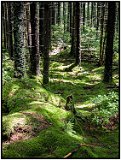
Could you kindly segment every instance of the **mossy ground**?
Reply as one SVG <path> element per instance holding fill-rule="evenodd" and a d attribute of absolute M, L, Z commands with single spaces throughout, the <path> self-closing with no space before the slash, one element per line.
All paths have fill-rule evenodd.
<path fill-rule="evenodd" d="M 2 155 L 3 158 L 63 158 L 67 154 L 76 148 L 80 143 L 85 144 L 94 144 L 94 147 L 90 146 L 83 146 L 78 149 L 70 158 L 119 158 L 119 134 L 118 129 L 111 131 L 100 130 L 99 128 L 95 128 L 95 130 L 90 130 L 88 126 L 90 124 L 76 121 L 75 124 L 73 120 L 73 115 L 70 111 L 66 111 L 64 108 L 66 101 L 66 97 L 71 94 L 73 95 L 76 109 L 83 117 L 88 117 L 91 112 L 90 108 L 94 107 L 93 99 L 99 95 L 104 95 L 111 91 L 111 88 L 107 89 L 107 84 L 102 83 L 103 67 L 97 67 L 95 63 L 82 62 L 81 66 L 77 66 L 68 71 L 65 69 L 70 67 L 73 63 L 73 59 L 71 58 L 64 57 L 64 54 L 60 53 L 62 54 L 51 56 L 50 67 L 50 81 L 49 85 L 42 87 L 42 76 L 31 79 L 26 77 L 20 80 L 12 78 L 8 81 L 7 78 L 3 85 L 2 98 L 6 104 L 2 106 L 3 112 L 7 106 L 9 113 L 2 116 L 3 134 L 9 136 L 11 132 L 13 132 L 15 126 L 18 122 L 24 125 L 30 123 L 34 126 L 39 125 L 32 120 L 32 118 L 20 112 L 26 112 L 39 114 L 43 116 L 51 125 L 47 128 L 41 131 L 38 131 L 37 135 L 31 138 L 26 140 L 16 141 L 13 143 L 7 144 L 3 144 Z M 12 72 L 12 65 L 10 65 L 10 60 L 4 61 L 4 67 L 7 68 L 6 72 Z M 114 84 L 119 82 L 116 77 L 115 79 L 117 73 L 114 73 Z"/>

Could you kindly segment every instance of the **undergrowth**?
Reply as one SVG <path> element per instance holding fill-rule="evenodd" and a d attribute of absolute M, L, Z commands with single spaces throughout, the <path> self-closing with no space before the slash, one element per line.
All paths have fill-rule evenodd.
<path fill-rule="evenodd" d="M 119 154 L 118 141 L 119 134 L 118 133 L 118 128 L 112 131 L 108 130 L 104 130 L 95 126 L 90 126 L 91 121 L 98 126 L 102 117 L 105 124 L 109 118 L 118 112 L 118 97 L 117 90 L 112 89 L 108 89 L 106 84 L 102 83 L 103 67 L 96 68 L 94 63 L 82 62 L 81 68 L 80 66 L 73 67 L 71 71 L 65 71 L 65 68 L 67 68 L 73 63 L 73 59 L 69 60 L 64 60 L 65 54 L 69 49 L 64 52 L 63 50 L 63 60 L 60 55 L 54 56 L 51 57 L 50 66 L 50 83 L 44 87 L 42 85 L 42 77 L 36 77 L 32 78 L 26 77 L 20 80 L 13 78 L 13 62 L 6 57 L 3 62 L 3 80 L 2 103 L 3 101 L 2 110 L 3 113 L 2 118 L 2 130 L 3 138 L 5 137 L 10 138 L 10 134 L 14 132 L 14 128 L 19 122 L 23 125 L 28 125 L 29 123 L 36 128 L 38 124 L 34 123 L 32 119 L 23 114 L 22 112 L 27 112 L 42 115 L 51 125 L 47 128 L 43 130 L 38 132 L 37 135 L 30 138 L 26 140 L 16 141 L 13 143 L 7 144 L 3 143 L 2 154 L 3 158 L 63 158 L 67 154 L 76 148 L 80 143 L 87 144 L 95 144 L 94 147 L 88 146 L 84 146 L 80 147 L 78 151 L 69 158 L 118 158 Z M 74 105 L 76 109 L 77 113 L 77 117 L 72 113 L 64 109 L 66 102 L 66 97 L 69 95 L 73 95 L 74 99 Z M 117 78 L 114 75 L 114 84 Z M 60 59 L 58 62 L 58 57 Z M 94 127 L 94 131 L 92 128 Z"/>
<path fill-rule="evenodd" d="M 94 100 L 94 104 L 95 102 L 96 107 L 92 112 L 91 116 L 92 122 L 96 123 L 98 125 L 103 125 L 108 123 L 109 122 L 109 118 L 112 116 L 116 115 L 118 112 L 119 108 L 117 107 L 118 105 L 118 95 L 117 93 L 113 91 L 114 92 L 110 92 L 106 95 L 98 95 Z"/>

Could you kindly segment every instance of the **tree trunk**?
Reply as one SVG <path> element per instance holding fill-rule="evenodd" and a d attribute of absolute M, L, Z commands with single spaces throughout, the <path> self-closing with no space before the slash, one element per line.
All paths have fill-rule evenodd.
<path fill-rule="evenodd" d="M 45 10 L 44 15 L 44 44 L 43 59 L 43 84 L 48 84 L 49 82 L 49 50 L 51 38 L 51 24 L 50 15 L 51 17 L 50 12 L 50 3 L 48 2 L 44 2 L 44 12 Z"/>
<path fill-rule="evenodd" d="M 87 23 L 89 27 L 90 21 L 90 2 L 87 2 Z"/>
<path fill-rule="evenodd" d="M 61 23 L 61 2 L 58 2 L 58 25 L 62 24 Z"/>
<path fill-rule="evenodd" d="M 64 34 L 66 30 L 66 2 L 63 2 L 63 18 L 64 30 Z"/>
<path fill-rule="evenodd" d="M 32 43 L 30 55 L 30 71 L 32 75 L 38 76 L 40 73 L 39 58 L 40 60 L 39 45 L 39 6 L 38 2 L 31 2 L 30 7 L 31 23 L 31 35 Z"/>
<path fill-rule="evenodd" d="M 97 1 L 97 22 L 96 29 L 98 32 L 99 26 L 99 3 Z"/>
<path fill-rule="evenodd" d="M 40 21 L 39 26 L 39 33 L 40 31 L 39 36 L 39 40 L 40 52 L 42 56 L 44 44 L 43 40 L 44 42 L 44 35 L 43 37 L 44 33 L 43 34 L 44 30 L 44 7 L 43 2 L 40 2 L 40 8 L 39 15 L 40 19 L 39 23 Z"/>
<path fill-rule="evenodd" d="M 81 59 L 80 48 L 80 2 L 76 2 L 75 5 L 75 37 L 76 37 L 75 41 L 75 45 L 76 53 L 75 51 L 76 55 L 75 64 L 80 64 Z"/>
<path fill-rule="evenodd" d="M 4 43 L 2 43 L 4 47 L 5 48 L 6 48 L 6 44 L 5 33 L 5 7 L 4 2 L 1 2 L 1 6 L 2 14 L 2 42 Z"/>
<path fill-rule="evenodd" d="M 101 22 L 101 26 L 100 39 L 100 52 L 99 65 L 101 66 L 103 63 L 103 49 L 102 51 L 103 46 L 104 34 L 104 22 L 105 8 L 105 4 L 106 3 L 102 2 L 102 9 Z"/>
<path fill-rule="evenodd" d="M 73 5 L 73 2 L 69 2 L 70 4 L 70 35 L 72 35 L 72 31 L 73 21 L 73 7 L 72 9 Z"/>
<path fill-rule="evenodd" d="M 7 21 L 6 8 L 6 2 L 3 3 L 4 13 L 4 46 L 7 50 Z"/>
<path fill-rule="evenodd" d="M 104 77 L 104 82 L 107 82 L 108 83 L 112 81 L 112 70 L 113 54 L 113 42 L 114 38 L 115 26 L 115 22 L 116 2 L 108 2 L 108 15 L 107 30 L 107 38 L 106 47 L 105 58 L 105 62 Z"/>
<path fill-rule="evenodd" d="M 94 7 L 93 6 L 93 2 L 91 2 L 91 27 L 93 27 L 93 11 Z"/>
<path fill-rule="evenodd" d="M 27 44 L 29 49 L 29 53 L 30 53 L 31 39 L 31 29 L 30 25 L 31 27 L 30 22 L 30 4 L 27 4 L 26 9 L 26 19 L 27 33 Z"/>
<path fill-rule="evenodd" d="M 52 25 L 55 25 L 56 23 L 56 18 L 55 15 L 56 17 L 55 8 L 55 2 L 52 2 Z"/>
<path fill-rule="evenodd" d="M 85 29 L 85 2 L 83 2 L 83 32 Z"/>
<path fill-rule="evenodd" d="M 96 29 L 97 26 L 96 19 L 97 14 L 96 11 L 96 2 L 92 2 L 94 3 L 93 8 L 93 25 Z"/>
<path fill-rule="evenodd" d="M 11 2 L 8 2 L 8 30 L 9 28 L 8 33 L 8 48 L 9 54 L 11 59 L 13 59 L 13 45 L 12 32 L 12 22 L 11 17 L 12 19 L 11 14 L 11 4 L 12 6 Z"/>
<path fill-rule="evenodd" d="M 23 34 L 24 30 L 24 24 L 23 20 L 24 16 L 24 11 L 23 2 L 15 2 L 13 3 L 14 7 L 13 6 L 14 10 L 14 43 L 15 41 L 14 46 L 14 52 L 15 68 L 15 77 L 18 78 L 22 78 L 24 75 L 24 49 L 23 51 L 24 47 L 23 49 L 24 43 L 24 38 Z"/>
<path fill-rule="evenodd" d="M 71 17 L 70 16 L 71 8 L 71 4 L 72 3 L 68 2 L 68 10 L 67 23 L 67 31 L 70 32 L 70 21 Z"/>
<path fill-rule="evenodd" d="M 74 58 L 76 54 L 75 47 L 75 5 L 74 7 L 75 3 L 76 2 L 71 2 L 72 4 L 72 13 L 73 13 L 72 17 L 71 30 L 71 48 L 70 55 L 74 56 Z"/>

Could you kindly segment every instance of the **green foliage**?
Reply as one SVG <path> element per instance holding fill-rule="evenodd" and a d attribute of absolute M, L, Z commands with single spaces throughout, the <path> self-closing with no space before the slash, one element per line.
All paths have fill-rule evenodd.
<path fill-rule="evenodd" d="M 13 65 L 13 61 L 8 58 L 9 57 L 8 53 L 4 51 L 4 53 L 2 53 L 3 55 L 2 70 L 2 84 L 6 84 L 4 83 L 9 82 L 12 80 L 14 70 Z"/>
<path fill-rule="evenodd" d="M 52 26 L 52 37 L 51 42 L 52 40 L 52 46 L 53 44 L 56 45 L 54 44 L 58 45 L 59 43 L 62 44 L 64 43 L 69 44 L 70 40 L 70 34 L 71 33 L 67 32 L 64 33 L 63 25 L 56 25 Z"/>
<path fill-rule="evenodd" d="M 115 32 L 114 43 L 114 52 L 115 54 L 119 54 L 119 33 L 117 32 Z"/>
<path fill-rule="evenodd" d="M 109 118 L 114 115 L 118 112 L 118 94 L 115 92 L 110 92 L 109 94 L 105 95 L 98 95 L 93 102 L 95 103 L 96 107 L 92 112 L 91 116 L 92 122 L 98 124 L 96 125 L 101 125 L 101 126 L 108 123 L 109 122 Z"/>
<path fill-rule="evenodd" d="M 99 48 L 99 37 L 98 39 L 99 35 L 98 37 L 97 34 L 96 28 L 91 28 L 87 26 L 86 25 L 84 32 L 82 32 L 81 39 L 81 43 L 83 47 L 88 49 L 89 48 L 95 48 L 98 52 Z"/>

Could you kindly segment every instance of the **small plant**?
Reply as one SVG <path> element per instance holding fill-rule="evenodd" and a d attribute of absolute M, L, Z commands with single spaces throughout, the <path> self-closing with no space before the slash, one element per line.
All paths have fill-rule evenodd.
<path fill-rule="evenodd" d="M 96 123 L 94 124 L 102 126 L 108 123 L 111 116 L 113 116 L 117 114 L 118 110 L 118 94 L 115 92 L 110 92 L 109 94 L 105 95 L 98 95 L 93 102 L 96 104 L 96 108 L 92 111 L 91 117 L 92 123 Z"/>
<path fill-rule="evenodd" d="M 74 133 L 76 133 L 73 128 L 74 128 L 74 123 L 70 121 L 73 121 L 71 118 L 71 120 L 65 124 L 64 128 L 65 132 L 70 133 L 76 134 Z"/>

